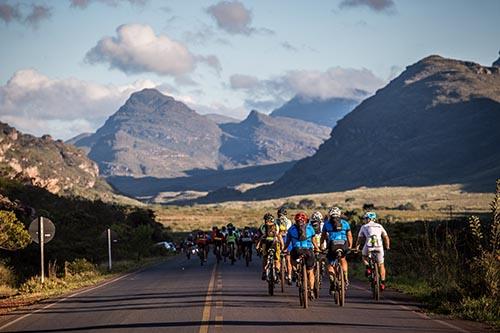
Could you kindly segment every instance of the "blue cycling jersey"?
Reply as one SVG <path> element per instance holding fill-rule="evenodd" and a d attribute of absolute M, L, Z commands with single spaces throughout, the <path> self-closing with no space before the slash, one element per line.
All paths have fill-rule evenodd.
<path fill-rule="evenodd" d="M 345 220 L 341 218 L 341 229 L 342 230 L 338 231 L 334 228 L 333 223 L 331 220 L 326 221 L 323 227 L 322 232 L 326 232 L 328 234 L 328 238 L 330 241 L 337 240 L 343 240 L 347 241 L 347 231 L 351 230 L 349 223 Z"/>
<path fill-rule="evenodd" d="M 312 249 L 313 247 L 312 239 L 315 235 L 315 231 L 313 227 L 309 224 L 307 224 L 306 229 L 306 239 L 302 241 L 299 238 L 299 231 L 298 227 L 294 224 L 289 229 L 286 237 L 291 239 L 291 244 L 293 249 L 300 248 Z"/>

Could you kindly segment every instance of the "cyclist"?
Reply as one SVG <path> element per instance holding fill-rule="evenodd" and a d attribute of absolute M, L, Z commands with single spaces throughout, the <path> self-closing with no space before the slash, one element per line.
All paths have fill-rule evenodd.
<path fill-rule="evenodd" d="M 250 262 L 252 259 L 252 254 L 253 240 L 252 233 L 249 227 L 247 226 L 246 226 L 243 231 L 240 237 L 241 251 L 243 253 L 245 253 L 245 249 L 248 249 L 250 256 Z"/>
<path fill-rule="evenodd" d="M 309 222 L 314 229 L 315 231 L 315 236 L 318 242 L 318 245 L 321 249 L 323 244 L 320 242 L 322 233 L 323 225 L 324 225 L 323 216 L 320 211 L 315 211 L 311 216 Z"/>
<path fill-rule="evenodd" d="M 266 213 L 263 218 L 264 222 L 260 228 L 261 236 L 257 247 L 263 255 L 262 264 L 262 280 L 266 280 L 266 272 L 267 254 L 270 247 L 274 245 L 276 247 L 275 258 L 275 266 L 278 272 L 279 271 L 280 259 L 280 249 L 283 248 L 283 241 L 279 231 L 279 226 L 275 223 L 275 219 L 271 213 Z"/>
<path fill-rule="evenodd" d="M 342 216 L 341 210 L 337 207 L 332 207 L 328 213 L 328 219 L 325 223 L 322 230 L 321 243 L 328 241 L 327 250 L 328 248 L 327 257 L 329 264 L 328 269 L 330 281 L 330 291 L 332 292 L 334 288 L 335 273 L 333 264 L 336 259 L 336 249 L 343 249 L 343 255 L 340 261 L 344 275 L 346 286 L 349 286 L 348 273 L 348 264 L 345 255 L 348 249 L 352 248 L 352 242 L 353 242 L 351 229 L 349 224 Z"/>
<path fill-rule="evenodd" d="M 286 250 L 291 243 L 292 247 L 291 256 L 293 266 L 296 266 L 297 260 L 302 255 L 304 257 L 306 268 L 308 274 L 309 286 L 314 286 L 314 279 L 315 281 L 314 273 L 315 259 L 314 252 L 319 250 L 313 227 L 308 222 L 308 217 L 304 212 L 300 212 L 295 215 L 294 219 L 295 223 L 289 228 L 287 235 L 287 241 L 285 245 Z M 313 299 L 313 294 L 311 288 L 309 297 Z"/>
<path fill-rule="evenodd" d="M 292 223 L 287 217 L 287 211 L 285 207 L 278 208 L 276 223 L 278 224 L 284 243 L 286 242 L 286 236 L 289 229 L 292 225 Z M 286 277 L 287 283 L 291 286 L 292 280 L 292 265 L 290 257 L 291 244 L 287 250 L 288 251 L 284 251 L 287 268 L 288 275 Z"/>
<path fill-rule="evenodd" d="M 364 242 L 363 250 L 362 251 L 363 261 L 366 267 L 366 274 L 368 277 L 371 273 L 368 261 L 368 252 L 376 250 L 376 259 L 379 267 L 381 282 L 380 286 L 381 290 L 385 290 L 386 273 L 384 261 L 384 245 L 388 251 L 390 248 L 390 240 L 388 234 L 381 224 L 376 223 L 377 216 L 375 212 L 367 212 L 364 216 L 365 223 L 361 228 L 358 235 L 357 248 L 359 250 L 360 243 Z"/>
<path fill-rule="evenodd" d="M 208 251 L 209 253 L 208 245 L 209 241 L 208 236 L 205 232 L 200 230 L 197 234 L 195 240 L 195 242 L 197 246 L 199 251 L 204 251 L 204 260 L 205 262 L 207 261 Z"/>
<path fill-rule="evenodd" d="M 230 259 L 234 259 L 236 255 L 237 241 L 237 235 L 234 229 L 235 228 L 228 228 L 227 230 L 226 243 L 227 249 L 229 256 Z"/>
<path fill-rule="evenodd" d="M 213 226 L 212 229 L 212 233 L 211 238 L 214 245 L 213 253 L 219 258 L 220 258 L 222 247 L 224 240 L 224 236 L 217 226 Z"/>

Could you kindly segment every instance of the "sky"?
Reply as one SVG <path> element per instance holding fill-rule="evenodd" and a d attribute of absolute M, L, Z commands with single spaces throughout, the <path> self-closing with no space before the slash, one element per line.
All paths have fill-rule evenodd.
<path fill-rule="evenodd" d="M 370 95 L 385 85 L 408 66 L 431 54 L 476 62 L 488 66 L 497 59 L 500 46 L 500 0 L 348 0 L 282 1 L 258 0 L 254 1 L 140 0 L 0 0 L 0 121 L 6 122 L 24 132 L 36 135 L 51 134 L 54 138 L 68 139 L 81 133 L 95 131 L 122 105 L 133 92 L 146 88 L 155 88 L 184 102 L 199 113 L 217 113 L 242 119 L 253 109 L 267 113 L 296 95 L 322 99 L 337 97 L 358 98 L 360 89 Z"/>

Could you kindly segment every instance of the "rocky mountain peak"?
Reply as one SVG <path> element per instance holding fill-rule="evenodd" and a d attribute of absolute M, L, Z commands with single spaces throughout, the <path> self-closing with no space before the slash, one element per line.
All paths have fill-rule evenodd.
<path fill-rule="evenodd" d="M 499 57 L 495 62 L 493 62 L 492 66 L 495 67 L 499 67 L 500 69 L 500 56 Z M 499 56 L 500 54 L 500 53 L 499 51 Z"/>

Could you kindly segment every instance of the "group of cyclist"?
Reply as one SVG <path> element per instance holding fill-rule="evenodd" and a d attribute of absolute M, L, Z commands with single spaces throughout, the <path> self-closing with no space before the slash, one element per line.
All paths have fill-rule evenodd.
<path fill-rule="evenodd" d="M 309 285 L 314 285 L 314 269 L 317 253 L 326 253 L 326 257 L 330 282 L 330 293 L 334 288 L 335 272 L 333 264 L 337 257 L 337 250 L 342 249 L 342 256 L 340 262 L 346 283 L 348 286 L 348 266 L 346 255 L 350 249 L 359 250 L 360 244 L 363 244 L 362 255 L 367 277 L 371 274 L 368 261 L 368 252 L 376 253 L 376 259 L 380 269 L 381 290 L 385 289 L 386 275 L 384 261 L 384 247 L 389 250 L 390 242 L 388 235 L 383 226 L 376 222 L 377 217 L 375 212 L 367 212 L 364 216 L 364 223 L 359 232 L 357 241 L 354 247 L 351 228 L 346 218 L 338 207 L 332 207 L 324 218 L 320 211 L 313 212 L 310 219 L 305 212 L 298 212 L 294 217 L 294 224 L 287 217 L 287 212 L 285 208 L 279 208 L 276 219 L 271 213 L 266 213 L 263 218 L 263 223 L 260 229 L 261 233 L 257 247 L 263 254 L 262 280 L 266 280 L 266 271 L 265 267 L 267 260 L 268 250 L 271 246 L 275 246 L 275 267 L 280 268 L 279 261 L 281 251 L 285 255 L 286 261 L 287 280 L 290 285 L 294 279 L 293 272 L 297 271 L 295 266 L 299 257 L 303 258 L 305 263 Z"/>
<path fill-rule="evenodd" d="M 190 246 L 196 245 L 201 259 L 206 262 L 209 254 L 209 245 L 213 244 L 213 253 L 219 261 L 222 257 L 231 259 L 231 263 L 244 254 L 252 258 L 252 249 L 254 244 L 258 253 L 263 256 L 262 265 L 262 280 L 266 280 L 266 264 L 269 251 L 272 247 L 276 267 L 280 269 L 280 260 L 283 253 L 285 258 L 286 280 L 290 285 L 294 279 L 295 266 L 299 257 L 304 258 L 309 284 L 314 285 L 314 274 L 313 270 L 318 254 L 325 253 L 331 293 L 334 287 L 335 273 L 333 264 L 337 257 L 337 250 L 341 249 L 343 254 L 340 260 L 345 280 L 348 286 L 348 266 L 346 255 L 350 250 L 358 250 L 363 243 L 362 256 L 366 269 L 365 273 L 368 277 L 371 273 L 368 259 L 369 251 L 374 253 L 379 268 L 381 282 L 380 286 L 381 290 L 385 289 L 386 274 L 384 262 L 384 247 L 389 250 L 390 246 L 389 236 L 382 225 L 376 222 L 377 216 L 375 212 L 367 212 L 363 219 L 365 223 L 361 226 L 356 243 L 354 245 L 351 227 L 346 217 L 338 207 L 332 207 L 325 216 L 319 211 L 314 211 L 310 217 L 304 212 L 297 213 L 293 218 L 293 222 L 288 218 L 286 207 L 278 208 L 276 217 L 271 213 L 265 213 L 261 227 L 257 229 L 248 226 L 241 230 L 237 228 L 231 223 L 221 227 L 213 226 L 211 232 L 198 231 L 194 234 L 189 234 L 184 243 Z"/>
<path fill-rule="evenodd" d="M 184 242 L 185 246 L 184 247 L 186 252 L 189 252 L 194 245 L 196 245 L 197 251 L 202 254 L 203 261 L 206 262 L 208 257 L 210 245 L 213 245 L 213 253 L 217 258 L 219 260 L 229 258 L 233 264 L 237 257 L 238 259 L 248 250 L 249 259 L 251 262 L 253 246 L 258 238 L 258 231 L 255 229 L 247 226 L 242 230 L 238 229 L 231 223 L 221 227 L 213 226 L 210 232 L 199 230 L 194 233 L 190 233 Z"/>

